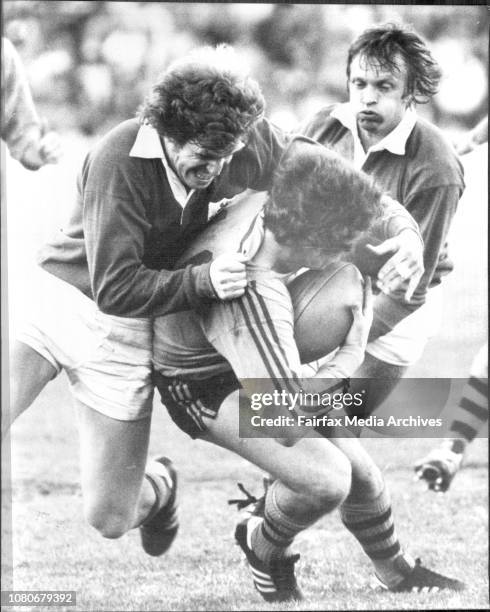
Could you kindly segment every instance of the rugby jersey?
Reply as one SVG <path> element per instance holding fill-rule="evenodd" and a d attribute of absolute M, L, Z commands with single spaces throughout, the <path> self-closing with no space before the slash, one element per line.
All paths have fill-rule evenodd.
<path fill-rule="evenodd" d="M 165 376 L 172 378 L 205 379 L 232 369 L 239 380 L 260 378 L 271 380 L 278 391 L 316 393 L 332 392 L 343 387 L 345 378 L 351 375 L 358 364 L 356 349 L 342 346 L 333 359 L 323 366 L 316 379 L 312 378 L 312 367 L 302 366 L 294 336 L 294 316 L 291 298 L 286 285 L 291 275 L 280 274 L 249 261 L 247 265 L 248 285 L 244 295 L 234 300 L 214 302 L 197 313 L 193 311 L 183 311 L 156 318 L 154 324 L 153 360 L 155 369 Z M 262 243 L 264 234 L 262 217 L 259 213 L 244 239 L 237 238 L 237 249 L 253 258 Z M 413 223 L 400 205 L 392 201 L 386 201 L 383 217 L 377 223 L 385 238 L 390 237 L 390 231 L 400 223 L 400 208 L 402 220 L 407 215 L 407 224 Z M 327 335 L 329 330 L 321 330 Z"/>
<path fill-rule="evenodd" d="M 355 116 L 348 103 L 327 106 L 318 112 L 300 129 L 301 133 L 319 142 L 355 164 L 376 180 L 380 187 L 406 208 L 417 222 L 424 242 L 424 273 L 408 305 L 404 299 L 405 287 L 400 288 L 391 295 L 379 294 L 375 304 L 375 317 L 384 323 L 385 332 L 424 303 L 427 290 L 441 283 L 442 277 L 452 271 L 453 264 L 448 255 L 447 236 L 451 222 L 464 189 L 463 168 L 453 148 L 439 129 L 410 111 L 393 131 L 377 147 L 372 147 L 367 155 L 360 154 Z"/>

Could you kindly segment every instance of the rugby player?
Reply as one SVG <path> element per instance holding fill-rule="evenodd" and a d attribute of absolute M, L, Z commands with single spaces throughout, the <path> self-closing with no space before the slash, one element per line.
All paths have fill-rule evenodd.
<path fill-rule="evenodd" d="M 377 379 L 370 386 L 368 403 L 364 408 L 371 412 L 390 394 L 409 366 L 418 360 L 429 337 L 436 333 L 441 317 L 441 281 L 454 267 L 448 256 L 446 240 L 449 228 L 464 188 L 462 166 L 451 145 L 436 127 L 416 114 L 416 105 L 430 100 L 437 90 L 441 72 L 424 41 L 416 33 L 398 25 L 388 24 L 366 30 L 350 46 L 347 59 L 347 71 L 349 102 L 323 108 L 300 131 L 342 155 L 375 179 L 378 185 L 406 208 L 418 223 L 424 242 L 424 272 L 419 281 L 410 282 L 393 291 L 386 282 L 374 303 L 374 320 L 366 350 L 366 357 L 355 377 Z M 403 271 L 407 264 L 400 256 L 396 266 Z"/>
<path fill-rule="evenodd" d="M 403 551 L 396 536 L 389 497 L 381 473 L 357 439 L 324 439 L 311 429 L 309 437 L 301 437 L 305 429 L 293 425 L 279 429 L 287 444 L 283 445 L 264 428 L 261 436 L 244 420 L 239 434 L 238 391 L 243 381 L 245 391 L 249 379 L 270 379 L 278 391 L 328 391 L 334 389 L 361 364 L 370 324 L 370 288 L 365 288 L 365 307 L 354 312 L 354 322 L 345 341 L 331 361 L 324 362 L 313 378 L 305 378 L 294 337 L 292 304 L 286 285 L 289 276 L 304 267 L 317 269 L 349 252 L 356 239 L 376 222 L 385 230 L 385 240 L 404 227 L 419 236 L 414 222 L 399 204 L 382 207 L 382 194 L 365 175 L 354 170 L 347 162 L 311 141 L 297 137 L 285 151 L 262 213 L 235 246 L 247 255 L 248 284 L 244 295 L 231 301 L 210 303 L 204 310 L 171 313 L 155 319 L 153 356 L 156 384 L 164 404 L 175 423 L 193 438 L 199 438 L 231 450 L 268 472 L 275 480 L 267 490 L 264 500 L 236 526 L 235 538 L 246 556 L 256 588 L 266 601 L 299 600 L 302 596 L 295 577 L 294 565 L 299 557 L 289 549 L 297 534 L 340 505 L 343 520 L 372 560 L 381 586 L 394 591 L 447 588 L 459 590 L 463 584 L 428 570 Z M 298 408 L 311 415 L 311 405 Z"/>
<path fill-rule="evenodd" d="M 208 263 L 171 271 L 172 266 L 195 234 L 207 223 L 210 202 L 230 197 L 242 189 L 266 189 L 284 146 L 284 137 L 263 118 L 264 99 L 257 83 L 244 72 L 231 48 L 203 48 L 171 64 L 157 81 L 137 117 L 123 122 L 106 135 L 86 157 L 78 181 L 78 194 L 69 223 L 39 254 L 40 267 L 23 300 L 28 312 L 11 350 L 11 413 L 4 415 L 8 425 L 31 404 L 47 383 L 65 369 L 76 405 L 80 439 L 81 478 L 86 519 L 106 538 L 117 538 L 133 527 L 142 526 L 143 547 L 150 555 L 160 555 L 170 546 L 178 527 L 175 511 L 176 472 L 167 458 L 148 466 L 145 473 L 153 391 L 151 372 L 152 316 L 198 307 L 211 300 L 226 300 L 242 295 L 247 280 L 242 255 L 225 254 Z"/>
<path fill-rule="evenodd" d="M 123 122 L 106 135 L 85 160 L 78 181 L 78 195 L 69 223 L 39 254 L 40 269 L 22 300 L 28 312 L 11 351 L 11 405 L 4 422 L 7 426 L 29 406 L 50 380 L 65 368 L 75 400 L 81 441 L 81 475 L 86 519 L 105 537 L 116 538 L 140 524 L 144 549 L 151 555 L 161 555 L 170 545 L 176 533 L 175 500 L 176 472 L 166 457 L 145 469 L 153 388 L 151 377 L 151 316 L 200 307 L 208 301 L 233 299 L 243 294 L 246 283 L 245 257 L 237 253 L 224 253 L 211 262 L 172 270 L 182 251 L 207 223 L 210 206 L 249 188 L 266 190 L 285 145 L 285 136 L 263 117 L 264 101 L 258 85 L 244 72 L 231 48 L 201 49 L 167 67 L 141 109 L 138 118 Z M 412 244 L 408 231 L 396 234 L 397 249 L 409 252 L 413 262 L 419 259 L 420 243 Z M 389 260 L 384 268 L 394 269 Z M 406 277 L 398 274 L 398 283 Z"/>

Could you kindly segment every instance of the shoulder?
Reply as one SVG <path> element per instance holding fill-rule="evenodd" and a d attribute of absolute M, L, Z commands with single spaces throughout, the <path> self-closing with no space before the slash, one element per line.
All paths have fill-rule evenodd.
<path fill-rule="evenodd" d="M 137 135 L 140 126 L 138 119 L 130 119 L 119 124 L 106 134 L 97 144 L 91 152 L 91 157 L 103 159 L 108 161 L 111 159 L 124 159 L 128 157 Z"/>
<path fill-rule="evenodd" d="M 124 178 L 132 177 L 133 181 L 140 173 L 138 169 L 142 161 L 129 155 L 139 129 L 139 123 L 137 119 L 132 119 L 119 124 L 104 136 L 86 156 L 82 171 L 82 178 L 84 182 L 88 180 L 90 184 L 90 189 L 101 189 L 115 191 L 126 182 Z"/>
<path fill-rule="evenodd" d="M 300 133 L 305 134 L 304 129 L 308 128 L 311 129 L 317 128 L 333 122 L 337 122 L 337 119 L 331 117 L 331 114 L 338 104 L 333 104 L 322 107 L 318 110 L 309 117 L 301 126 Z"/>
<path fill-rule="evenodd" d="M 462 165 L 454 149 L 445 134 L 437 127 L 425 119 L 418 118 L 413 130 L 407 142 L 407 155 L 415 171 L 422 173 L 427 182 L 426 187 L 457 185 L 464 186 Z"/>

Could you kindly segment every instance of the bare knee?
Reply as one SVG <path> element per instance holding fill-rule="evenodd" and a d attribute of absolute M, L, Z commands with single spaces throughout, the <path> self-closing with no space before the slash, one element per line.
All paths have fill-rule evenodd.
<path fill-rule="evenodd" d="M 374 499 L 379 496 L 384 488 L 384 478 L 381 471 L 374 461 L 370 460 L 363 464 L 354 463 L 352 467 L 352 481 L 350 495 L 350 499 L 358 501 L 363 501 L 367 499 Z"/>
<path fill-rule="evenodd" d="M 132 521 L 125 512 L 116 506 L 106 502 L 102 504 L 93 503 L 86 504 L 84 511 L 86 521 L 101 534 L 104 538 L 113 539 L 117 539 L 123 536 L 132 526 Z"/>
<path fill-rule="evenodd" d="M 351 488 L 351 466 L 349 460 L 344 456 L 339 453 L 336 458 L 335 462 L 316 466 L 308 485 L 308 496 L 313 504 L 319 509 L 323 509 L 327 512 L 331 511 L 342 503 L 348 495 Z"/>

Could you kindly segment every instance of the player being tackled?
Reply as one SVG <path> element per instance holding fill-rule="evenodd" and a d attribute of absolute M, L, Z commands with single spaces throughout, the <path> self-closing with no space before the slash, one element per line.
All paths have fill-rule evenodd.
<path fill-rule="evenodd" d="M 342 521 L 360 543 L 373 563 L 375 573 L 386 587 L 393 590 L 421 575 L 416 562 L 402 549 L 395 531 L 390 499 L 381 473 L 357 439 L 316 436 L 314 431 L 295 425 L 276 430 L 263 427 L 258 433 L 248 418 L 239 418 L 239 389 L 249 394 L 248 380 L 268 380 L 275 391 L 291 393 L 303 391 L 310 395 L 342 389 L 363 358 L 372 315 L 372 302 L 368 281 L 365 286 L 361 304 L 353 308 L 353 322 L 334 357 L 315 371 L 303 367 L 294 334 L 294 306 L 287 287 L 289 276 L 304 267 L 322 269 L 347 253 L 360 236 L 378 226 L 387 240 L 394 226 L 418 231 L 410 215 L 394 202 L 384 206 L 383 196 L 371 180 L 339 157 L 307 139 L 295 139 L 285 151 L 261 216 L 237 238 L 235 250 L 246 251 L 248 284 L 244 295 L 227 303 L 213 302 L 199 312 L 175 313 L 155 319 L 153 354 L 155 381 L 166 409 L 179 427 L 189 435 L 222 446 L 255 464 L 274 478 L 261 504 L 239 522 L 235 535 L 249 565 L 256 589 L 267 602 L 293 601 L 302 598 L 294 573 L 298 556 L 290 550 L 296 536 L 326 514 L 340 507 Z M 294 407 L 298 414 L 322 413 L 322 406 L 301 403 Z M 331 330 L 313 321 L 315 334 L 324 337 L 328 348 Z M 292 413 L 285 408 L 273 406 L 273 414 Z M 449 589 L 457 584 L 440 576 Z M 288 438 L 284 445 L 279 437 Z"/>

